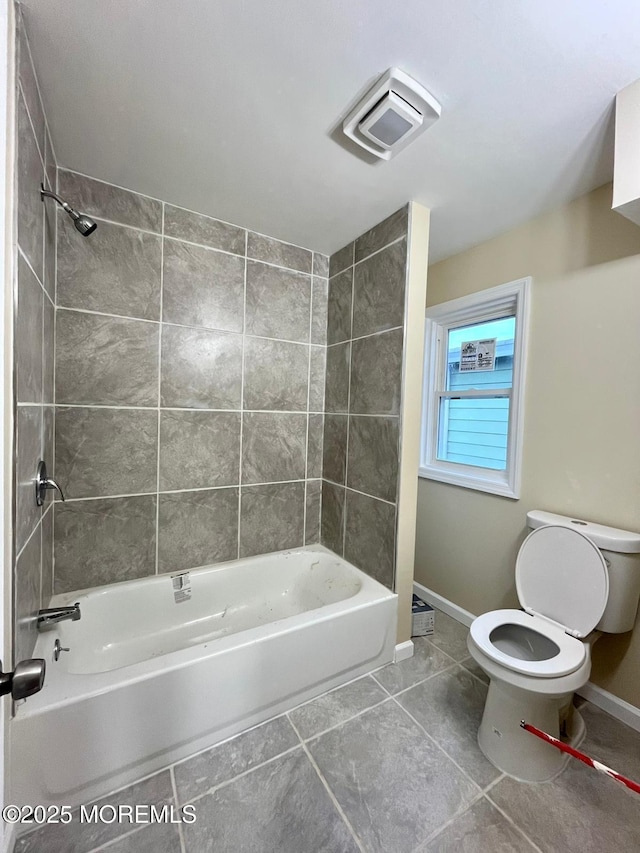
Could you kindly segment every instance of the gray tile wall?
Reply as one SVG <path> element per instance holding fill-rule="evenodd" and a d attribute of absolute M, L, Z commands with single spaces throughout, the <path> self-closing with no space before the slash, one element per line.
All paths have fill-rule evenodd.
<path fill-rule="evenodd" d="M 330 257 L 329 265 L 326 381 L 324 431 L 321 539 L 323 543 L 392 589 L 394 585 L 399 438 L 407 252 L 408 210 L 407 205 Z"/>
<path fill-rule="evenodd" d="M 55 504 L 55 557 L 53 586 L 55 593 L 163 572 L 175 571 L 319 541 L 329 259 L 325 256 L 61 169 L 57 172 L 59 193 L 98 221 L 98 231 L 84 240 L 61 211 L 58 220 L 56 331 L 56 477 L 66 491 L 67 502 Z M 24 377 L 30 388 L 33 370 Z"/>
<path fill-rule="evenodd" d="M 34 480 L 38 461 L 44 457 L 51 467 L 53 463 L 53 402 L 55 263 L 55 240 L 56 218 L 52 203 L 43 204 L 40 197 L 40 183 L 55 190 L 56 163 L 20 8 L 16 5 L 16 48 L 15 187 L 17 234 L 17 250 L 15 259 L 14 306 L 15 417 L 14 446 L 15 517 L 13 579 L 14 662 L 31 657 L 36 639 L 36 612 L 49 599 L 52 587 L 52 502 L 49 496 L 43 508 L 38 508 L 35 501 Z"/>

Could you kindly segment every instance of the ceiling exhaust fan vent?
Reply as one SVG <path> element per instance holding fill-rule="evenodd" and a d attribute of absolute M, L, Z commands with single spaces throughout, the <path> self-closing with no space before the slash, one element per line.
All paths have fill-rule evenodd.
<path fill-rule="evenodd" d="M 382 159 L 388 160 L 439 118 L 441 111 L 441 105 L 428 91 L 407 74 L 396 68 L 390 68 L 375 84 L 344 120 L 343 131 L 351 139 L 367 151 Z"/>

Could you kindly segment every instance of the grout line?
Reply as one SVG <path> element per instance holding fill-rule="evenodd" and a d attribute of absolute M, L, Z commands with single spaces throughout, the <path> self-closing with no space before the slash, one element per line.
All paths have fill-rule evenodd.
<path fill-rule="evenodd" d="M 411 853 L 419 853 L 424 850 L 425 846 L 435 839 L 446 829 L 454 823 L 466 813 L 470 808 L 483 799 L 482 793 L 475 795 L 471 800 L 461 806 L 450 818 L 424 838 L 412 849 Z"/>
<path fill-rule="evenodd" d="M 482 788 L 478 784 L 470 775 L 440 744 L 424 727 L 411 713 L 398 702 L 395 696 L 391 696 L 392 699 L 395 703 L 420 729 L 425 735 L 456 767 L 473 786 L 479 794 L 483 794 Z M 472 802 L 478 798 L 474 797 Z"/>
<path fill-rule="evenodd" d="M 351 382 L 353 359 L 353 343 L 352 338 L 353 332 L 354 312 L 355 290 L 355 277 L 353 267 L 351 273 L 351 294 L 350 317 L 349 343 L 348 376 L 347 415 L 345 454 L 345 469 L 344 476 L 345 484 L 343 515 L 342 554 L 343 558 L 346 551 L 347 527 L 347 497 L 346 486 L 348 481 L 349 469 L 349 444 L 350 428 L 351 406 Z M 355 254 L 355 240 L 352 245 L 353 251 L 353 257 Z"/>
<path fill-rule="evenodd" d="M 173 764 L 169 768 L 170 778 L 172 787 L 175 806 L 177 811 L 179 808 L 179 804 Z M 178 824 L 178 831 L 181 853 L 186 853 L 186 849 L 182 823 L 181 820 Z M 164 203 L 163 205 L 163 220 L 164 218 Z"/>
<path fill-rule="evenodd" d="M 293 722 L 289 720 L 291 725 L 301 742 L 304 751 L 308 759 L 325 789 L 336 810 L 342 819 L 361 853 L 367 853 L 363 845 L 333 792 L 315 760 L 309 750 L 306 743 L 303 741 L 297 728 Z"/>
<path fill-rule="evenodd" d="M 397 503 L 380 498 L 353 488 L 344 484 L 337 483 L 323 476 L 323 479 L 335 486 L 373 499 L 395 507 Z M 348 426 L 347 428 L 347 454 L 348 452 Z M 347 463 L 348 461 L 348 455 L 347 457 Z M 346 526 L 346 520 L 345 522 L 345 528 Z M 346 477 L 346 470 L 345 475 Z"/>
<path fill-rule="evenodd" d="M 38 140 L 34 122 L 32 118 L 27 99 L 25 93 L 21 77 L 17 75 L 18 86 L 19 92 L 22 96 L 23 101 L 28 120 L 31 127 L 38 154 L 44 171 L 45 165 L 45 160 L 44 153 L 42 149 L 42 142 Z"/>
<path fill-rule="evenodd" d="M 342 341 L 338 341 L 327 345 L 327 348 L 340 346 L 348 343 L 367 339 L 403 329 L 403 326 L 393 327 L 353 338 L 349 338 Z M 353 304 L 352 306 L 352 315 L 353 313 Z"/>
<path fill-rule="evenodd" d="M 382 684 L 376 676 L 375 672 L 371 674 L 375 680 L 388 694 L 391 698 L 395 698 L 404 694 L 416 687 L 421 685 L 430 680 L 444 673 L 451 671 L 457 664 L 454 662 L 445 667 L 406 687 L 394 693 Z"/>
<path fill-rule="evenodd" d="M 516 830 L 531 844 L 533 850 L 537 853 L 543 853 L 542 849 L 533 841 L 508 813 L 501 808 L 486 792 L 483 796 L 508 822 Z M 507 775 L 503 774 L 502 779 Z"/>
<path fill-rule="evenodd" d="M 158 382 L 157 405 L 157 455 L 156 478 L 156 503 L 155 526 L 155 574 L 159 575 L 159 529 L 160 459 L 161 437 L 161 388 L 162 366 L 162 335 L 163 323 L 160 321 L 158 340 Z M 163 311 L 164 264 L 164 228 L 165 206 L 162 202 L 161 211 L 161 245 L 160 268 L 160 294 L 159 315 L 162 321 Z"/>
<path fill-rule="evenodd" d="M 20 245 L 16 243 L 17 248 L 19 257 L 21 257 L 27 265 L 42 290 L 51 303 L 55 308 L 55 302 L 52 300 L 39 276 L 33 267 L 28 257 Z M 44 268 L 43 273 L 44 275 Z"/>
<path fill-rule="evenodd" d="M 240 559 L 241 547 L 242 512 L 242 478 L 243 456 L 243 443 L 244 439 L 243 432 L 245 415 L 244 402 L 245 359 L 246 347 L 246 314 L 247 292 L 247 261 L 248 239 L 248 231 L 245 231 L 245 238 L 244 279 L 243 288 L 243 309 L 241 367 L 240 410 L 239 464 L 238 491 L 237 534 L 237 558 Z"/>
<path fill-rule="evenodd" d="M 302 541 L 306 545 L 307 533 L 307 508 L 308 486 L 309 473 L 308 469 L 309 465 L 309 427 L 310 417 L 309 413 L 311 398 L 311 358 L 312 352 L 310 343 L 308 354 L 307 396 L 306 415 L 305 463 L 305 471 L 304 469 L 305 482 L 303 500 L 303 518 Z M 314 305 L 313 282 L 310 290 L 309 311 L 309 342 L 311 342 L 312 336 Z M 313 253 L 312 255 L 312 271 L 313 269 Z"/>
<path fill-rule="evenodd" d="M 32 530 L 22 546 L 16 555 L 14 565 L 17 565 L 18 561 L 29 543 L 38 529 L 41 524 L 44 514 L 42 514 L 38 519 Z"/>
<path fill-rule="evenodd" d="M 353 250 L 351 262 L 341 269 L 328 276 L 329 278 L 333 278 L 345 272 L 351 268 L 354 268 L 390 247 L 398 243 L 402 240 L 407 238 L 407 233 L 405 233 L 360 259 L 356 261 L 355 258 L 355 245 L 359 237 L 352 241 Z"/>
<path fill-rule="evenodd" d="M 340 721 L 305 738 L 299 735 L 302 742 L 306 744 L 319 738 L 362 716 L 368 712 L 383 705 L 393 698 L 391 695 L 386 695 L 384 698 L 365 708 L 341 720 Z M 289 716 L 294 711 L 301 707 L 314 702 L 326 695 L 326 693 L 317 697 L 302 705 L 288 711 L 286 713 L 292 726 L 297 729 Z M 339 685 L 335 690 L 337 690 L 353 682 L 347 682 L 343 685 Z"/>
<path fill-rule="evenodd" d="M 98 403 L 74 404 L 61 402 L 63 403 L 49 403 L 44 405 L 54 406 L 60 409 L 102 409 L 132 411 L 141 411 L 152 412 L 156 410 L 157 406 L 118 405 Z M 162 411 L 181 412 L 188 412 L 241 414 L 242 408 L 232 409 L 198 408 L 162 406 Z M 244 409 L 245 413 L 279 415 L 296 415 L 303 416 L 307 413 L 303 410 L 257 409 Z M 18 402 L 17 407 L 36 407 L 44 404 L 31 402 Z M 325 414 L 321 411 L 311 411 L 310 414 Z M 387 417 L 385 416 L 371 415 L 370 417 Z"/>
<path fill-rule="evenodd" d="M 183 489 L 168 489 L 156 491 L 115 494 L 85 496 L 81 497 L 67 497 L 65 503 L 81 502 L 99 500 L 109 500 L 136 497 L 145 497 L 161 495 L 182 494 L 186 493 L 211 491 L 229 489 L 249 488 L 276 485 L 304 483 L 305 479 L 299 479 L 295 480 L 288 480 L 251 483 L 234 483 L 217 486 L 198 487 Z M 54 503 L 62 503 L 59 499 Z M 315 480 L 319 480 L 319 478 L 311 478 Z"/>

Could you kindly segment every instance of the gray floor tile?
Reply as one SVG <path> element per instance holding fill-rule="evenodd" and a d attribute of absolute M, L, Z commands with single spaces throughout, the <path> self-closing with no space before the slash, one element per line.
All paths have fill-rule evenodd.
<path fill-rule="evenodd" d="M 555 781 L 541 784 L 524 784 L 506 776 L 489 793 L 489 797 L 546 853 L 602 853 L 606 851 L 629 851 L 640 849 L 640 816 L 638 796 L 618 783 L 605 777 L 577 761 L 573 760 Z"/>
<path fill-rule="evenodd" d="M 396 693 L 414 685 L 432 675 L 452 665 L 453 661 L 427 640 L 423 638 L 414 638 L 414 653 L 412 657 L 398 663 L 391 664 L 374 673 L 375 679 L 386 689 L 392 693 Z"/>
<path fill-rule="evenodd" d="M 640 780 L 640 733 L 632 729 L 587 701 L 580 708 L 580 713 L 585 721 L 587 729 L 587 734 L 585 740 L 580 748 L 602 763 L 635 780 Z M 640 798 L 637 805 L 640 808 Z M 640 820 L 640 809 L 638 818 Z"/>
<path fill-rule="evenodd" d="M 107 848 L 108 853 L 181 853 L 181 849 L 178 826 L 169 822 L 152 825 L 128 835 Z"/>
<path fill-rule="evenodd" d="M 489 685 L 489 677 L 475 661 L 472 657 L 468 657 L 460 661 L 461 665 L 470 672 L 486 684 Z"/>
<path fill-rule="evenodd" d="M 496 780 L 500 773 L 483 755 L 477 744 L 477 733 L 482 717 L 487 689 L 482 683 L 461 666 L 438 675 L 401 694 L 397 699 L 439 744 L 482 788 Z"/>
<path fill-rule="evenodd" d="M 286 717 L 282 716 L 243 733 L 226 742 L 175 765 L 174 772 L 178 799 L 181 804 L 234 777 L 298 745 L 299 739 Z"/>
<path fill-rule="evenodd" d="M 469 656 L 467 644 L 467 639 L 469 632 L 469 628 L 441 611 L 437 611 L 435 615 L 435 633 L 428 638 L 431 642 L 447 654 L 459 661 Z"/>
<path fill-rule="evenodd" d="M 355 831 L 371 853 L 408 853 L 472 800 L 479 791 L 424 734 L 396 703 L 390 700 L 310 742 L 309 749 Z"/>
<path fill-rule="evenodd" d="M 415 853 L 532 853 L 536 850 L 520 833 L 484 798 L 475 803 L 463 814 L 427 844 L 420 846 Z"/>
<path fill-rule="evenodd" d="M 259 768 L 196 802 L 197 822 L 183 827 L 186 853 L 289 853 L 357 853 L 357 847 L 304 751 L 300 749 Z"/>
<path fill-rule="evenodd" d="M 65 824 L 53 824 L 45 825 L 23 837 L 17 842 L 14 853 L 86 853 L 112 840 L 134 828 L 134 826 L 120 823 L 80 822 L 79 814 L 75 811 L 72 822 Z M 172 803 L 173 793 L 169 771 L 165 770 L 157 774 L 118 792 L 96 801 L 98 808 L 108 804 L 116 807 L 124 805 L 154 805 L 161 807 Z"/>
<path fill-rule="evenodd" d="M 304 705 L 289 712 L 289 717 L 302 737 L 306 739 L 318 734 L 325 730 L 341 723 L 372 706 L 384 700 L 388 695 L 371 677 L 367 676 L 324 695 Z"/>

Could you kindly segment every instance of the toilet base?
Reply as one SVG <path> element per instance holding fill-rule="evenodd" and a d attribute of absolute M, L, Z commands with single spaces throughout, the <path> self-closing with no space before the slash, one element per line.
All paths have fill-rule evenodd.
<path fill-rule="evenodd" d="M 583 719 L 573 704 L 573 692 L 552 696 L 531 692 L 491 678 L 482 720 L 478 733 L 478 743 L 483 753 L 497 768 L 520 781 L 529 782 L 549 781 L 563 771 L 570 757 L 526 731 L 520 725 L 521 719 L 576 748 L 583 740 L 586 730 Z"/>

